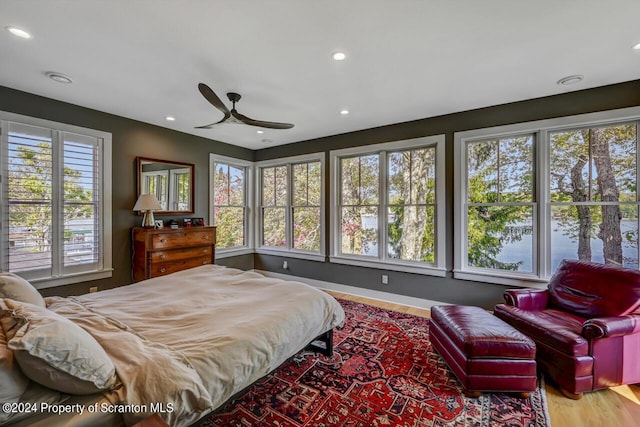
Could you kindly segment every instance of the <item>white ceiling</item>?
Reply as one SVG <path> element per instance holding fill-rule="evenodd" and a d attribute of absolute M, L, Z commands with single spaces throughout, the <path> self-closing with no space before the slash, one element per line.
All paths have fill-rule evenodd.
<path fill-rule="evenodd" d="M 0 0 L 0 85 L 220 141 L 255 149 L 476 108 L 633 80 L 640 78 L 640 52 L 631 48 L 640 41 L 640 1 L 636 0 L 395 0 L 109 0 Z M 223 118 L 197 91 L 199 81 L 209 85 L 230 108 L 225 93 L 236 90 L 243 97 L 237 106 L 239 112 L 257 120 L 295 123 L 291 130 L 268 130 L 258 135 L 256 127 L 224 123 L 210 130 L 193 129 Z M 59 84 L 43 76 L 46 71 L 65 73 L 74 79 L 71 85 Z M 584 81 L 570 86 L 558 86 L 557 80 L 571 74 L 584 74 Z M 3 28 L 14 25 L 32 33 L 32 40 L 18 39 Z M 347 59 L 338 63 L 329 56 L 340 49 L 347 53 Z M 166 115 L 176 116 L 176 122 L 166 122 Z M 352 112 L 346 117 L 338 113 L 345 108 Z"/>

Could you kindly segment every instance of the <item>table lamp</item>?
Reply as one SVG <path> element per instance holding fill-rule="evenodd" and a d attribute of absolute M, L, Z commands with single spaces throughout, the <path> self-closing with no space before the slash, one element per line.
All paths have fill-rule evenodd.
<path fill-rule="evenodd" d="M 133 209 L 135 211 L 140 211 L 144 212 L 142 227 L 149 228 L 153 228 L 155 224 L 154 223 L 154 219 L 153 210 L 162 210 L 162 207 L 155 196 L 156 195 L 150 194 L 141 194 L 137 200 Z"/>

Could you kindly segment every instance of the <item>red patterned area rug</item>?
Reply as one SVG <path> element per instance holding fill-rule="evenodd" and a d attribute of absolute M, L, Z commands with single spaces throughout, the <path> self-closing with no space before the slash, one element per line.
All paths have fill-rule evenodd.
<path fill-rule="evenodd" d="M 386 310 L 350 301 L 339 300 L 346 313 L 345 325 L 334 332 L 334 354 L 331 358 L 306 351 L 300 352 L 277 369 L 211 415 L 199 426 L 262 426 L 296 427 L 347 426 L 359 427 L 382 426 L 518 426 L 537 427 L 550 425 L 543 384 L 527 399 L 499 393 L 485 393 L 478 399 L 465 397 L 457 380 L 437 353 L 433 350 L 429 341 L 429 319 Z"/>

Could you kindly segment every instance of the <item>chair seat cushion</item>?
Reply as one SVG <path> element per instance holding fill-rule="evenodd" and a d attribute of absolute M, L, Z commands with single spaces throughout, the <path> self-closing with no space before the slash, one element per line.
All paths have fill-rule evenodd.
<path fill-rule="evenodd" d="M 537 342 L 543 343 L 566 354 L 574 356 L 588 356 L 589 346 L 588 342 L 581 334 L 582 326 L 586 319 L 567 312 L 551 308 L 532 311 L 502 304 L 498 304 L 494 309 L 494 314 Z"/>

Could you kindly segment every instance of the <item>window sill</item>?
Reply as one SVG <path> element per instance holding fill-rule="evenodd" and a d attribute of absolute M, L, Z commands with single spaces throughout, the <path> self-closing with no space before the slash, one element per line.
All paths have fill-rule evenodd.
<path fill-rule="evenodd" d="M 103 269 L 105 270 L 80 273 L 56 278 L 36 279 L 38 278 L 30 279 L 26 279 L 37 289 L 42 289 L 78 283 L 112 277 L 113 273 L 113 269 Z"/>
<path fill-rule="evenodd" d="M 325 256 L 318 253 L 305 252 L 299 251 L 288 250 L 284 249 L 282 250 L 271 248 L 266 248 L 258 248 L 255 252 L 258 254 L 271 255 L 276 256 L 293 258 L 324 262 L 325 260 Z"/>
<path fill-rule="evenodd" d="M 253 254 L 254 250 L 250 248 L 234 248 L 230 249 L 215 249 L 215 258 L 218 259 L 228 258 L 242 255 Z"/>
<path fill-rule="evenodd" d="M 350 265 L 372 268 L 418 274 L 442 277 L 446 277 L 446 269 L 433 266 L 416 266 L 416 264 L 388 262 L 368 260 L 345 257 L 335 257 L 330 257 L 330 263 Z"/>
<path fill-rule="evenodd" d="M 546 289 L 548 281 L 531 274 L 517 274 L 508 275 L 491 272 L 471 271 L 454 270 L 453 278 L 457 279 L 503 285 L 508 286 L 534 288 Z"/>

